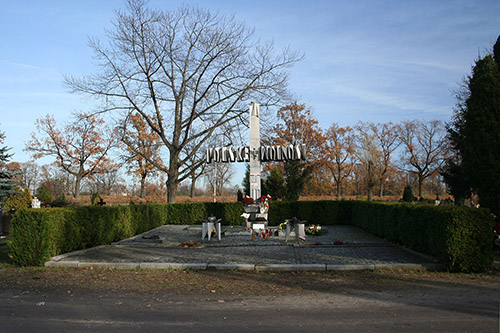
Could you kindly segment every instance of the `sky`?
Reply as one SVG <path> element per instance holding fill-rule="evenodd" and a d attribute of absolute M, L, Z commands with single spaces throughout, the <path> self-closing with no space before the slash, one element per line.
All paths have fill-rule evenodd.
<path fill-rule="evenodd" d="M 464 77 L 469 74 L 474 60 L 490 51 L 500 33 L 500 1 L 294 1 L 262 0 L 248 1 L 200 1 L 150 0 L 149 7 L 166 10 L 175 9 L 182 4 L 194 5 L 229 15 L 255 29 L 255 37 L 263 41 L 273 41 L 277 50 L 287 47 L 304 54 L 305 58 L 290 70 L 290 90 L 299 102 L 307 104 L 323 128 L 328 128 L 334 122 L 342 126 L 350 126 L 360 121 L 384 122 L 417 119 L 450 121 L 456 101 L 454 95 Z M 12 148 L 12 161 L 25 162 L 31 157 L 23 150 L 31 132 L 35 132 L 35 120 L 51 113 L 60 124 L 68 121 L 73 112 L 87 111 L 91 108 L 90 101 L 80 95 L 71 94 L 63 82 L 63 76 L 92 74 L 96 69 L 91 51 L 87 44 L 88 36 L 106 41 L 105 30 L 112 28 L 111 22 L 117 10 L 125 9 L 123 0 L 22 0 L 16 1 L 0 0 L 0 130 L 7 136 L 4 145 Z M 243 172 L 240 165 L 232 183 L 240 184 Z M 52 162 L 46 159 L 40 164 Z"/>

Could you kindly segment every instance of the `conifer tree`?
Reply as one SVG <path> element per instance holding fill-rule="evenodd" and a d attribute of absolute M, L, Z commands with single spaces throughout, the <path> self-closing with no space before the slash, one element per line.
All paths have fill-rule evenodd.
<path fill-rule="evenodd" d="M 471 184 L 479 196 L 481 205 L 490 208 L 496 215 L 500 214 L 500 170 L 500 56 L 499 52 L 500 36 L 494 47 L 496 54 L 490 54 L 476 61 L 469 83 L 470 95 L 466 101 L 466 111 L 464 115 L 464 142 L 463 161 L 464 169 Z"/>
<path fill-rule="evenodd" d="M 13 154 L 8 154 L 9 148 L 3 145 L 0 149 L 0 205 L 2 205 L 3 207 L 4 199 L 13 193 L 16 188 L 15 181 L 14 179 L 15 175 L 13 172 L 6 168 L 7 163 Z M 5 137 L 4 132 L 0 132 L 0 144 L 3 144 Z"/>
<path fill-rule="evenodd" d="M 449 161 L 447 171 L 450 175 L 446 181 L 451 193 L 455 192 L 467 195 L 469 187 L 479 195 L 481 205 L 491 209 L 494 214 L 500 214 L 500 160 L 500 35 L 493 48 L 493 54 L 489 54 L 475 61 L 471 74 L 466 81 L 465 92 L 459 97 L 459 107 L 455 112 L 453 121 L 448 130 L 449 137 L 456 154 L 455 161 Z M 457 177 L 464 180 L 457 182 Z"/>

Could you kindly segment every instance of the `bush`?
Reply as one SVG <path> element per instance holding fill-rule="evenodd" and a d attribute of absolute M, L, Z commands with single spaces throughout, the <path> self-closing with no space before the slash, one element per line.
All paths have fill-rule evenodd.
<path fill-rule="evenodd" d="M 180 225 L 197 224 L 201 224 L 201 221 L 208 216 L 205 207 L 205 203 L 177 203 L 175 204 L 167 204 L 167 223 L 170 224 Z"/>
<path fill-rule="evenodd" d="M 167 206 L 164 204 L 141 204 L 139 205 L 132 205 L 128 206 L 130 210 L 131 216 L 131 225 L 133 230 L 135 234 L 139 234 L 160 226 L 167 223 Z"/>
<path fill-rule="evenodd" d="M 407 185 L 404 189 L 403 196 L 402 200 L 405 202 L 411 202 L 416 201 L 416 198 L 414 197 L 412 189 L 410 185 Z"/>
<path fill-rule="evenodd" d="M 91 205 L 94 206 L 102 204 L 103 200 L 100 194 L 98 193 L 92 193 L 91 198 Z"/>
<path fill-rule="evenodd" d="M 65 245 L 66 240 L 64 227 L 67 220 L 67 211 L 56 209 L 22 209 L 15 214 L 12 221 L 12 228 L 9 241 L 10 253 L 13 263 L 24 266 L 34 266 L 43 265 L 50 257 L 71 249 L 70 246 Z"/>
<path fill-rule="evenodd" d="M 361 201 L 303 201 L 298 202 L 271 202 L 268 221 L 272 225 L 277 225 L 289 218 L 296 217 L 311 224 L 333 225 L 338 224 L 350 224 L 361 228 L 369 232 L 417 251 L 433 255 L 451 271 L 478 272 L 488 269 L 493 261 L 491 243 L 493 220 L 487 211 L 463 207 L 449 206 L 412 205 L 397 203 L 380 203 Z M 120 240 L 165 224 L 198 224 L 210 214 L 222 219 L 224 224 L 240 225 L 243 208 L 242 203 L 180 203 L 178 204 L 147 204 L 124 206 L 96 206 L 65 208 L 37 209 L 22 209 L 15 214 L 12 225 L 10 248 L 13 262 L 20 265 L 41 265 L 53 255 Z"/>
<path fill-rule="evenodd" d="M 491 248 L 491 232 L 493 225 L 491 216 L 485 211 L 470 208 L 451 206 L 412 205 L 397 203 L 381 203 L 361 201 L 313 201 L 309 202 L 273 202 L 270 207 L 269 218 L 270 225 L 277 225 L 288 218 L 296 217 L 309 223 L 326 225 L 341 224 L 350 224 L 361 228 L 366 231 L 414 250 L 434 256 L 450 271 L 473 272 L 483 271 L 491 267 L 493 259 Z"/>
<path fill-rule="evenodd" d="M 204 210 L 206 215 L 202 218 L 205 218 L 211 215 L 215 216 L 221 219 L 221 224 L 234 225 L 241 225 L 242 220 L 241 215 L 243 212 L 243 207 L 242 203 L 238 202 L 234 202 L 232 203 L 204 203 L 205 207 Z"/>
<path fill-rule="evenodd" d="M 493 261 L 493 257 L 491 249 L 491 231 L 493 227 L 493 220 L 487 211 L 463 207 L 450 206 L 438 207 L 426 205 L 416 206 L 404 204 L 370 203 L 358 203 L 353 210 L 351 223 L 371 233 L 406 246 L 414 250 L 434 256 L 451 271 L 472 272 L 480 272 L 490 268 Z"/>
<path fill-rule="evenodd" d="M 296 202 L 286 201 L 278 201 L 270 203 L 269 216 L 269 224 L 275 226 L 280 224 L 286 219 L 296 217 L 302 220 L 306 220 L 311 224 L 322 224 L 327 225 L 342 224 L 342 219 L 344 214 L 341 213 L 341 201 L 300 201 Z"/>
<path fill-rule="evenodd" d="M 28 187 L 23 191 L 17 190 L 5 200 L 3 208 L 5 211 L 9 211 L 14 212 L 21 209 L 26 208 L 30 208 L 32 201 L 32 196 Z"/>
<path fill-rule="evenodd" d="M 67 202 L 65 194 L 62 192 L 61 192 L 58 198 L 50 203 L 50 206 L 53 207 L 63 207 L 68 206 L 68 202 Z"/>
<path fill-rule="evenodd" d="M 41 202 L 43 204 L 47 204 L 53 201 L 54 199 L 53 195 L 51 191 L 48 186 L 44 184 L 37 190 L 37 197 Z"/>
<path fill-rule="evenodd" d="M 81 229 L 80 233 L 83 246 L 88 247 L 105 244 L 120 240 L 134 235 L 136 230 L 134 231 L 131 216 L 130 209 L 125 206 L 116 206 L 112 207 L 98 206 L 87 206 L 85 207 L 75 207 L 77 225 L 79 225 Z"/>

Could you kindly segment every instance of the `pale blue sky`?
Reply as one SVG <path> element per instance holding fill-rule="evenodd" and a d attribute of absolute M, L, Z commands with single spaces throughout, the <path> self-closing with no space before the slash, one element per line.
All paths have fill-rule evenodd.
<path fill-rule="evenodd" d="M 254 28 L 256 36 L 263 40 L 273 40 L 278 48 L 288 46 L 295 50 L 304 52 L 306 57 L 291 70 L 290 88 L 300 102 L 306 102 L 311 108 L 323 127 L 329 127 L 333 121 L 342 125 L 354 125 L 358 120 L 379 122 L 398 121 L 405 119 L 437 119 L 449 121 L 455 101 L 453 92 L 480 52 L 490 49 L 500 33 L 500 1 L 259 1 L 175 1 L 157 0 L 149 2 L 151 7 L 166 9 L 178 7 L 181 3 L 194 4 L 235 16 L 239 20 Z M 62 83 L 62 74 L 88 74 L 94 70 L 90 50 L 86 45 L 87 36 L 104 37 L 104 28 L 110 28 L 115 9 L 125 8 L 122 0 L 51 1 L 45 0 L 0 1 L 0 128 L 7 136 L 5 144 L 15 153 L 13 160 L 23 162 L 30 158 L 22 151 L 34 128 L 35 120 L 50 112 L 61 122 L 66 121 L 72 112 L 89 110 L 89 102 L 80 96 L 70 94 Z M 241 183 L 239 175 L 234 183 Z"/>

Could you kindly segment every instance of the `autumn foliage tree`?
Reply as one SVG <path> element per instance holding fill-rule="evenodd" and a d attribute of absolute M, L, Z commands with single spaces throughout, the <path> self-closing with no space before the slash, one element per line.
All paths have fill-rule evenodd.
<path fill-rule="evenodd" d="M 340 198 L 342 194 L 342 184 L 353 172 L 356 160 L 356 138 L 354 129 L 350 127 L 340 127 L 337 123 L 333 123 L 326 131 L 324 137 L 324 141 L 322 145 L 322 164 L 332 177 L 336 187 L 336 194 L 337 198 Z"/>
<path fill-rule="evenodd" d="M 305 104 L 301 104 L 294 102 L 280 109 L 277 113 L 277 118 L 279 122 L 275 125 L 272 131 L 272 136 L 270 144 L 281 146 L 305 144 L 307 148 L 307 162 L 297 160 L 285 161 L 283 164 L 283 175 L 285 179 L 286 188 L 283 195 L 285 200 L 297 200 L 304 187 L 305 183 L 308 179 L 315 167 L 319 166 L 319 147 L 322 140 L 321 130 L 318 125 L 318 121 L 313 117 L 312 112 Z"/>
<path fill-rule="evenodd" d="M 26 143 L 25 150 L 31 153 L 33 158 L 37 159 L 48 156 L 55 157 L 57 165 L 65 171 L 74 177 L 74 197 L 78 199 L 82 180 L 86 178 L 91 178 L 95 174 L 103 172 L 113 164 L 107 156 L 110 149 L 115 146 L 115 142 L 114 135 L 105 124 L 103 119 L 97 116 L 84 113 L 74 114 L 74 120 L 62 128 L 59 128 L 55 120 L 52 116 L 48 115 L 44 118 L 36 120 L 36 127 L 39 135 L 32 133 L 30 141 Z"/>
<path fill-rule="evenodd" d="M 139 178 L 140 182 L 140 198 L 144 197 L 145 184 L 148 176 L 154 176 L 159 171 L 156 165 L 164 165 L 163 161 L 160 154 L 162 145 L 160 137 L 153 131 L 147 125 L 143 118 L 137 113 L 129 115 L 131 116 L 118 128 L 121 139 L 121 142 L 124 144 L 126 152 L 124 158 L 127 164 L 128 173 Z"/>

